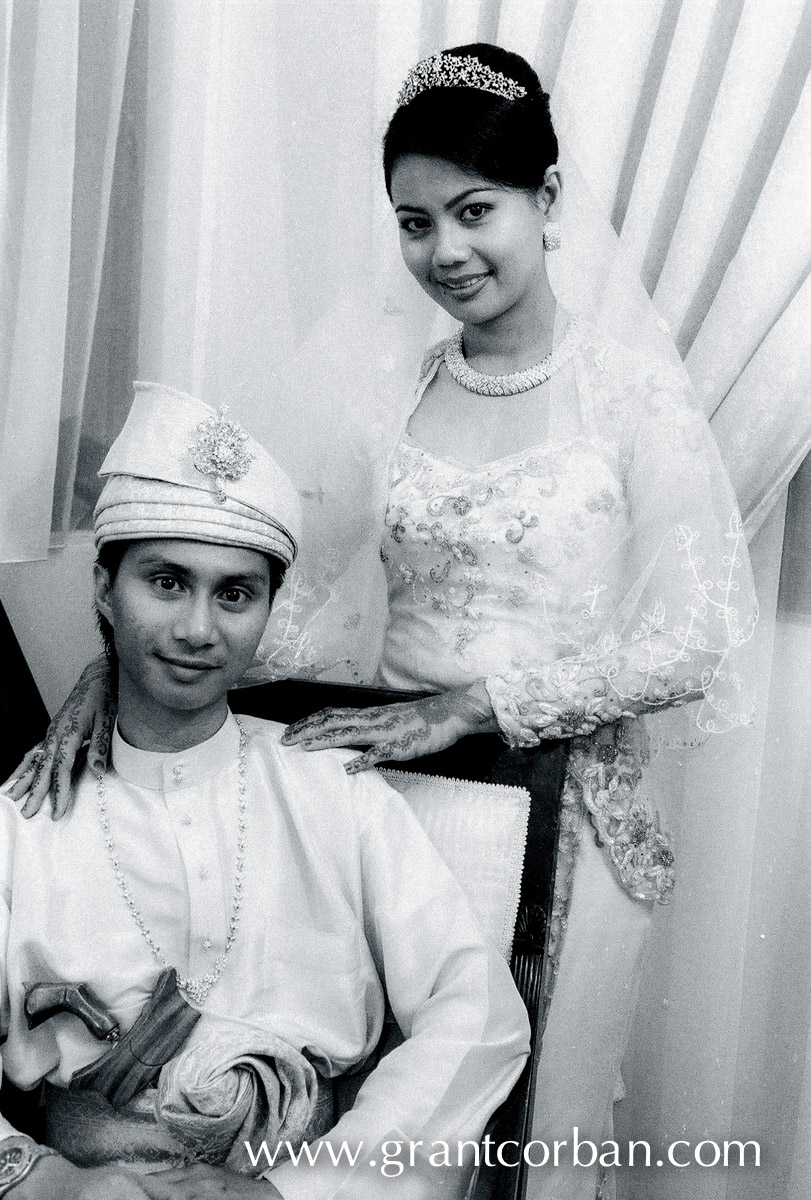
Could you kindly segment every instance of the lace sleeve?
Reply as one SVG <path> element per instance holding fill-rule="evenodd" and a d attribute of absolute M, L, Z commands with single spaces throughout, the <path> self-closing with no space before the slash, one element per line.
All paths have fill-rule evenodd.
<path fill-rule="evenodd" d="M 662 634 L 622 646 L 612 653 L 589 662 L 566 659 L 529 671 L 516 671 L 486 679 L 486 686 L 502 733 L 511 746 L 534 746 L 542 739 L 589 735 L 600 725 L 704 698 L 720 667 L 720 655 L 709 650 L 695 652 L 685 663 L 680 644 L 672 635 Z"/>
<path fill-rule="evenodd" d="M 746 650 L 756 622 L 757 609 L 747 551 L 736 501 L 705 418 L 691 406 L 689 396 L 664 374 L 649 372 L 625 450 L 625 492 L 630 535 L 600 568 L 605 577 L 621 575 L 623 595 L 602 637 L 577 653 L 531 669 L 510 671 L 485 681 L 502 734 L 512 745 L 529 746 L 544 738 L 590 734 L 601 724 L 698 700 L 697 722 L 706 732 L 732 727 L 752 719 L 751 674 L 746 667 Z M 590 586 L 603 587 L 600 572 Z"/>

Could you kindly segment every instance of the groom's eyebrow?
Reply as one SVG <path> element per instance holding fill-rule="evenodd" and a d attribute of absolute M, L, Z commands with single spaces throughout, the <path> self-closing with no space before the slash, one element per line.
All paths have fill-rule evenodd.
<path fill-rule="evenodd" d="M 166 557 L 157 555 L 141 559 L 138 565 L 143 569 L 148 570 L 164 570 L 168 573 L 172 573 L 184 577 L 189 577 L 191 573 L 188 568 Z"/>
<path fill-rule="evenodd" d="M 222 577 L 218 582 L 218 586 L 223 588 L 240 585 L 252 587 L 259 587 L 263 585 L 267 582 L 267 577 L 260 572 L 245 572 Z"/>

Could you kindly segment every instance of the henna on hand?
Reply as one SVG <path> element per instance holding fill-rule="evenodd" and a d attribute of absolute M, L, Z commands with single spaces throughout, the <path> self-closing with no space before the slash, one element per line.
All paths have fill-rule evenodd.
<path fill-rule="evenodd" d="M 50 724 L 44 741 L 27 756 L 17 773 L 9 794 L 14 800 L 23 802 L 21 812 L 27 818 L 37 814 L 50 790 L 52 791 L 52 816 L 58 820 L 70 810 L 74 796 L 72 781 L 80 751 L 86 738 L 92 734 L 93 765 L 96 770 L 104 770 L 115 716 L 115 708 L 111 690 L 111 670 L 109 660 L 102 656 L 86 667 L 72 691 Z"/>
<path fill-rule="evenodd" d="M 350 775 L 387 760 L 402 761 L 432 753 L 445 748 L 469 733 L 495 728 L 494 714 L 481 684 L 469 688 L 459 688 L 425 698 L 367 709 L 327 709 L 289 726 L 281 740 L 284 745 L 300 744 L 306 751 L 368 744 L 365 752 L 345 765 Z"/>
<path fill-rule="evenodd" d="M 107 673 L 104 680 L 105 690 L 104 704 L 102 709 L 96 711 L 96 717 L 88 750 L 87 761 L 91 771 L 98 776 L 103 775 L 107 767 L 113 731 L 117 715 L 117 705 L 116 698 L 113 693 L 111 673 Z"/>
<path fill-rule="evenodd" d="M 39 743 L 26 754 L 22 761 L 12 774 L 2 785 L 11 799 L 16 800 L 24 795 L 35 772 L 39 761 L 45 752 L 43 743 Z"/>

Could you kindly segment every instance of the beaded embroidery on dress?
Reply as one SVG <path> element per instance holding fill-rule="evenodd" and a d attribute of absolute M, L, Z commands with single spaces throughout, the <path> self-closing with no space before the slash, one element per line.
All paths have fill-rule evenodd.
<path fill-rule="evenodd" d="M 449 688 L 484 676 L 503 734 L 514 745 L 534 745 L 544 736 L 576 736 L 567 780 L 568 800 L 585 808 L 617 876 L 630 896 L 667 901 L 673 888 L 673 851 L 641 783 L 648 744 L 638 716 L 704 694 L 703 719 L 706 729 L 736 723 L 747 716 L 730 660 L 751 636 L 756 614 L 733 496 L 726 491 L 711 436 L 666 370 L 638 363 L 620 348 L 592 336 L 581 345 L 575 360 L 580 413 L 567 436 L 473 468 L 441 458 L 405 436 L 395 454 L 381 555 L 388 578 L 389 621 L 379 677 L 389 686 Z M 442 346 L 427 360 L 423 387 L 438 367 Z"/>

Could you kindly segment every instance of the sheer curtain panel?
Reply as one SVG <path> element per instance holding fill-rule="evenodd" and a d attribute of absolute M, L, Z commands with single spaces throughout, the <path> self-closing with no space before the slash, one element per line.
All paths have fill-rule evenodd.
<path fill-rule="evenodd" d="M 45 558 L 49 545 L 62 543 L 69 521 L 91 342 L 96 316 L 112 174 L 134 0 L 110 0 L 109 4 L 78 0 L 9 0 L 4 7 L 5 27 L 0 123 L 3 259 L 0 296 L 0 562 Z"/>

